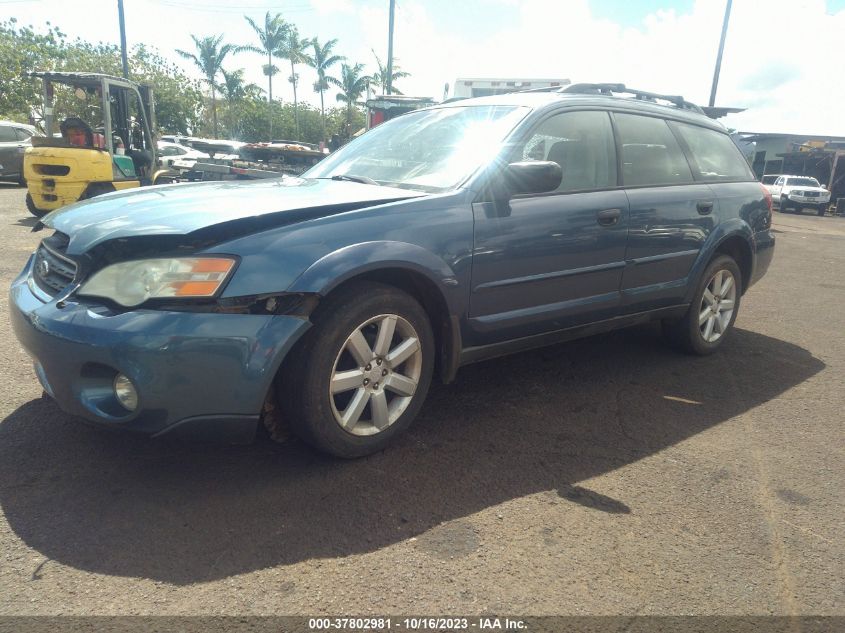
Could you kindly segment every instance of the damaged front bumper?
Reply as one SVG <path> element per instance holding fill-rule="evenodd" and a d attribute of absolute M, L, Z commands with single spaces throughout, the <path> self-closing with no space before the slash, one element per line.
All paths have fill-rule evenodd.
<path fill-rule="evenodd" d="M 282 360 L 301 335 L 311 326 L 308 320 L 300 316 L 269 314 L 239 314 L 141 309 L 116 314 L 70 299 L 60 302 L 37 296 L 27 282 L 34 261 L 30 260 L 9 291 L 11 319 L 16 336 L 35 362 L 36 372 L 45 390 L 66 412 L 110 428 L 125 429 L 155 436 L 168 434 L 198 435 L 211 439 L 239 442 L 251 441 L 266 398 Z M 130 378 L 138 393 L 138 406 L 133 412 L 124 408 L 114 395 L 113 382 L 118 372 Z"/>

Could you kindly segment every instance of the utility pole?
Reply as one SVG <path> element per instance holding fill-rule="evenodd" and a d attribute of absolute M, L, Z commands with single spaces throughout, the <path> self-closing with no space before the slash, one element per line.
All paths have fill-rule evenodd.
<path fill-rule="evenodd" d="M 710 107 L 715 106 L 715 100 L 723 54 L 732 5 L 732 0 L 727 0 L 726 5 L 722 28 L 720 41 L 714 73 L 709 102 Z"/>
<path fill-rule="evenodd" d="M 389 7 L 389 25 L 388 44 L 387 67 L 387 77 L 386 86 L 388 95 L 392 94 L 393 55 L 393 40 L 394 26 L 395 0 L 390 0 Z"/>
<path fill-rule="evenodd" d="M 120 33 L 121 53 L 123 77 L 128 79 L 128 65 L 126 41 L 123 0 L 118 0 L 118 8 Z"/>

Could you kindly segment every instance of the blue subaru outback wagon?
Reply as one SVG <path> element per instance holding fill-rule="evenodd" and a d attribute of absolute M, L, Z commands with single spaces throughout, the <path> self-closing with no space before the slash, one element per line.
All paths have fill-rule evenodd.
<path fill-rule="evenodd" d="M 337 456 L 354 457 L 377 451 L 409 426 L 421 408 L 433 376 L 450 382 L 462 364 L 650 320 L 660 320 L 670 342 L 693 354 L 709 354 L 725 343 L 746 290 L 764 274 L 772 258 L 771 201 L 725 130 L 683 99 L 627 90 L 621 85 L 581 84 L 554 91 L 520 93 L 454 102 L 407 114 L 371 130 L 321 162 L 302 177 L 268 181 L 179 184 L 110 194 L 56 211 L 42 220 L 50 230 L 11 287 L 11 316 L 17 337 L 33 358 L 43 390 L 65 410 L 105 426 L 156 435 L 198 433 L 234 441 L 249 441 L 263 417 L 283 422 L 308 442 Z"/>

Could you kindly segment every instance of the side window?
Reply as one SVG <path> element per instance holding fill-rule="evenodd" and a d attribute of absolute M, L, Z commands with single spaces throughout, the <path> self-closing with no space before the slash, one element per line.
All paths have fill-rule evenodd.
<path fill-rule="evenodd" d="M 777 179 L 777 180 L 775 183 L 776 186 L 782 186 L 785 178 L 781 177 Z"/>
<path fill-rule="evenodd" d="M 16 136 L 13 128 L 9 126 L 0 125 L 0 142 L 14 142 L 18 140 Z"/>
<path fill-rule="evenodd" d="M 680 184 L 692 182 L 692 174 L 683 151 L 665 121 L 658 118 L 629 114 L 615 113 L 614 117 L 616 121 L 622 149 L 622 169 L 623 181 L 626 186 Z"/>
<path fill-rule="evenodd" d="M 17 135 L 18 140 L 25 141 L 29 139 L 33 135 L 27 130 L 19 128 L 14 128 Z"/>
<path fill-rule="evenodd" d="M 170 156 L 177 155 L 178 153 L 177 149 L 173 147 L 169 146 L 165 146 L 165 147 L 159 150 L 158 154 L 161 156 Z"/>
<path fill-rule="evenodd" d="M 735 180 L 752 180 L 752 175 L 747 163 L 731 138 L 727 134 L 694 125 L 672 122 L 690 149 L 694 161 L 697 165 L 701 180 L 708 181 Z"/>
<path fill-rule="evenodd" d="M 561 165 L 563 176 L 561 184 L 557 191 L 591 190 L 617 186 L 617 181 L 614 139 L 608 113 L 600 111 L 578 111 L 561 113 L 548 118 L 535 129 L 528 140 L 517 152 L 515 160 L 543 160 L 554 161 Z"/>

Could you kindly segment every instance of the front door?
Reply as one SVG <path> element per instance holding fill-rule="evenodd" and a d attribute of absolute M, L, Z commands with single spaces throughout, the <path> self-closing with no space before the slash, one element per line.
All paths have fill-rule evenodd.
<path fill-rule="evenodd" d="M 536 125 L 507 161 L 546 160 L 558 162 L 562 166 L 563 177 L 560 187 L 551 193 L 515 196 L 508 201 L 482 202 L 473 205 L 475 226 L 468 344 L 479 345 L 560 329 L 612 316 L 620 301 L 620 289 L 628 226 L 628 203 L 624 191 L 618 188 L 614 137 L 608 112 L 592 111 L 567 111 L 551 115 Z"/>

